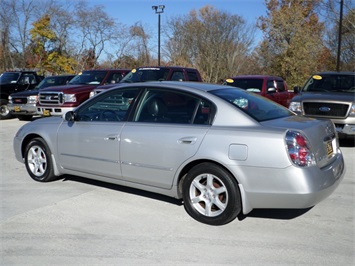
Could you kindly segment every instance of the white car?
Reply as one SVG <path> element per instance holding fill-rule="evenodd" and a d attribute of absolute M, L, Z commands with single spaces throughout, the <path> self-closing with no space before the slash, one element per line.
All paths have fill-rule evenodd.
<path fill-rule="evenodd" d="M 334 125 L 330 120 L 319 120 L 296 115 L 288 109 L 254 93 L 228 86 L 199 83 L 163 82 L 147 82 L 121 85 L 101 93 L 85 102 L 75 110 L 67 113 L 62 117 L 42 118 L 26 124 L 19 130 L 14 138 L 14 148 L 17 160 L 24 163 L 30 176 L 35 180 L 43 182 L 54 180 L 64 174 L 75 175 L 159 193 L 183 200 L 187 212 L 196 220 L 211 225 L 220 225 L 228 223 L 242 213 L 246 214 L 257 208 L 310 208 L 330 195 L 340 183 L 345 173 L 345 168 Z"/>

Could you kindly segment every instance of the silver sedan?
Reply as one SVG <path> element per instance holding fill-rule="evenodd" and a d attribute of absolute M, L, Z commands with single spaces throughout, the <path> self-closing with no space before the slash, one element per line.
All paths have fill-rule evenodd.
<path fill-rule="evenodd" d="M 150 82 L 122 85 L 103 92 L 85 102 L 74 111 L 68 112 L 64 116 L 39 119 L 24 125 L 14 137 L 14 149 L 17 160 L 24 163 L 29 174 L 36 181 L 45 182 L 54 180 L 65 174 L 75 175 L 159 193 L 183 200 L 185 208 L 189 215 L 200 222 L 212 225 L 223 225 L 233 220 L 240 214 L 246 214 L 257 208 L 310 208 L 330 195 L 340 183 L 345 173 L 345 167 L 334 125 L 330 120 L 320 120 L 298 116 L 282 106 L 255 94 L 227 86 L 198 83 L 164 82 Z"/>

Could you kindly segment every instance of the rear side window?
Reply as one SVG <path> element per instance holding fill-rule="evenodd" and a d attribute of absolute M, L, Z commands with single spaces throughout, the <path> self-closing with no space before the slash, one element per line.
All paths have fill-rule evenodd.
<path fill-rule="evenodd" d="M 221 98 L 236 107 L 256 120 L 260 122 L 289 116 L 293 116 L 294 114 L 286 108 L 264 97 L 254 93 L 248 92 L 238 89 L 223 89 L 219 90 L 214 90 L 209 92 Z"/>
<path fill-rule="evenodd" d="M 149 89 L 146 93 L 138 107 L 137 112 L 135 116 L 134 121 L 138 122 L 155 123 L 191 124 L 207 125 L 211 124 L 214 110 L 213 106 L 209 101 L 184 93 L 173 91 L 171 90 L 167 91 L 159 89 Z"/>
<path fill-rule="evenodd" d="M 199 81 L 199 79 L 197 73 L 194 71 L 187 71 L 187 73 L 189 81 Z"/>

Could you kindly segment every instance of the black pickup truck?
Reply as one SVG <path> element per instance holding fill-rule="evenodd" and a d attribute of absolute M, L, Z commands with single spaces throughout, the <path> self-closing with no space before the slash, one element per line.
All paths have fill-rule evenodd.
<path fill-rule="evenodd" d="M 3 72 L 0 76 L 0 89 L 1 94 L 0 103 L 0 120 L 12 118 L 13 117 L 9 110 L 7 106 L 8 102 L 8 96 L 13 93 L 26 90 L 30 90 L 34 88 L 39 84 L 43 77 L 38 75 L 35 71 L 12 71 L 10 72 Z"/>

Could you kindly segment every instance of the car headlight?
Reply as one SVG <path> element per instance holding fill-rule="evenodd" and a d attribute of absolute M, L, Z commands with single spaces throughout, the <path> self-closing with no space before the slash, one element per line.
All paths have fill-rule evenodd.
<path fill-rule="evenodd" d="M 92 90 L 89 95 L 89 98 L 93 97 L 95 94 L 94 90 L 93 92 Z"/>
<path fill-rule="evenodd" d="M 64 102 L 76 102 L 76 98 L 75 94 L 64 94 Z"/>
<path fill-rule="evenodd" d="M 355 116 L 355 103 L 353 103 L 351 108 L 350 115 Z"/>
<path fill-rule="evenodd" d="M 290 110 L 294 112 L 301 113 L 302 111 L 301 103 L 299 102 L 291 102 L 289 106 L 289 110 Z"/>
<path fill-rule="evenodd" d="M 27 97 L 27 103 L 34 104 L 36 104 L 38 99 L 38 96 L 37 95 L 34 95 Z"/>
<path fill-rule="evenodd" d="M 8 102 L 9 104 L 13 104 L 12 99 L 12 97 L 10 96 L 8 96 Z"/>

